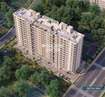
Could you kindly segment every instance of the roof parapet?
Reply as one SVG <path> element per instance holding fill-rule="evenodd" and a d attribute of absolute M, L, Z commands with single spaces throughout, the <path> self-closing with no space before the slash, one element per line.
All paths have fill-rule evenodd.
<path fill-rule="evenodd" d="M 44 27 L 45 27 L 45 26 L 49 28 L 54 32 L 59 35 L 60 35 L 65 38 L 67 39 L 71 39 L 75 41 L 76 41 L 80 40 L 78 39 L 85 36 L 84 35 L 80 33 L 75 31 L 73 28 L 73 26 L 69 25 L 66 24 L 62 22 L 60 23 L 57 21 L 44 15 L 43 16 L 39 14 L 41 13 L 34 11 L 30 9 L 28 10 L 23 8 L 19 10 L 14 13 L 15 14 L 28 20 L 29 22 L 30 20 L 33 24 L 33 25 L 38 23 Z"/>

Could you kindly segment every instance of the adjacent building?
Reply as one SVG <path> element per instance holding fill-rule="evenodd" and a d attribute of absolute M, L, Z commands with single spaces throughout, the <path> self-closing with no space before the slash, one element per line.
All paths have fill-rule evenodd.
<path fill-rule="evenodd" d="M 63 70 L 63 71 L 67 72 L 71 72 L 75 73 L 78 68 L 79 67 L 81 62 L 81 58 L 83 42 L 84 35 L 74 30 L 73 27 L 62 22 L 60 24 L 59 22 L 48 17 L 43 15 L 43 16 L 39 13 L 34 11 L 30 9 L 28 10 L 23 8 L 17 11 L 13 14 L 15 23 L 16 30 L 16 34 L 18 47 L 24 53 L 25 53 L 31 57 L 29 58 L 33 58 L 37 59 L 39 58 L 45 61 L 49 64 L 52 64 L 54 69 L 55 68 L 56 68 L 58 72 Z"/>

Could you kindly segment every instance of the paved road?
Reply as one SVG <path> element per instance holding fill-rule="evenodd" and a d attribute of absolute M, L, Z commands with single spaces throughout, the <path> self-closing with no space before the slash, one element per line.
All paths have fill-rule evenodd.
<path fill-rule="evenodd" d="M 94 90 L 84 90 L 83 87 L 86 86 L 91 86 L 89 87 L 94 86 L 99 87 L 99 86 L 101 87 L 105 85 L 105 51 L 104 49 L 102 53 L 98 58 L 92 65 L 88 70 L 86 74 L 85 74 L 74 83 L 68 90 L 68 91 L 64 97 L 100 97 L 100 96 L 103 91 L 104 90 L 100 90 L 100 88 L 97 90 L 92 89 Z"/>
<path fill-rule="evenodd" d="M 11 40 L 11 39 L 15 37 L 15 28 L 14 27 L 10 29 L 5 35 L 0 38 L 0 46 Z"/>

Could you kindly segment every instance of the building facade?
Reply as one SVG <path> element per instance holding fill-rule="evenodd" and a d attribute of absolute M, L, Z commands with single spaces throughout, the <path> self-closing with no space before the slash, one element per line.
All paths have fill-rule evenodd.
<path fill-rule="evenodd" d="M 71 72 L 75 73 L 79 65 L 80 67 L 83 42 L 84 35 L 79 33 L 73 29 L 73 27 L 62 22 L 60 24 L 59 22 L 48 17 L 43 15 L 44 16 L 39 15 L 41 14 L 30 9 L 28 10 L 23 8 L 17 11 L 13 14 L 15 23 L 16 30 L 17 44 L 19 48 L 23 52 L 27 54 L 32 58 L 38 59 L 39 58 L 45 61 L 46 63 L 51 64 L 52 64 L 52 69 L 55 68 L 56 68 L 58 72 L 60 71 Z"/>
<path fill-rule="evenodd" d="M 94 4 L 100 5 L 98 6 L 102 9 L 105 9 L 105 0 L 89 0 L 91 4 L 96 3 Z"/>

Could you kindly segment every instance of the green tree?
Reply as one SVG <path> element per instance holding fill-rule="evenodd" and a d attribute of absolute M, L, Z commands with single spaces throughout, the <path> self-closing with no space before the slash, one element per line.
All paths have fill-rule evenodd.
<path fill-rule="evenodd" d="M 54 5 L 60 7 L 63 5 L 65 5 L 65 1 L 67 0 L 49 0 L 49 4 L 50 6 Z"/>
<path fill-rule="evenodd" d="M 13 62 L 11 58 L 7 56 L 6 56 L 2 59 L 4 59 L 3 64 L 4 65 L 8 65 L 9 67 L 12 63 L 13 65 Z"/>
<path fill-rule="evenodd" d="M 9 10 L 6 14 L 5 16 L 7 25 L 7 27 L 11 27 L 13 24 L 13 11 L 14 10 L 10 9 Z"/>
<path fill-rule="evenodd" d="M 0 86 L 7 84 L 8 81 L 9 83 L 11 76 L 11 71 L 9 67 L 5 65 L 3 65 L 0 69 Z"/>
<path fill-rule="evenodd" d="M 103 24 L 103 18 L 100 16 L 96 16 L 93 18 L 94 19 L 90 21 L 90 27 L 93 31 L 95 29 L 102 28 L 103 27 L 104 29 Z"/>
<path fill-rule="evenodd" d="M 31 89 L 31 85 L 29 85 L 29 83 L 25 81 L 21 81 L 23 80 L 16 82 L 14 89 L 16 89 L 14 91 L 21 97 L 27 97 L 27 94 L 30 89 Z"/>
<path fill-rule="evenodd" d="M 40 79 L 42 83 L 42 84 L 47 85 L 48 85 L 50 81 L 49 78 L 50 77 L 49 73 L 46 69 L 42 69 L 40 75 Z"/>
<path fill-rule="evenodd" d="M 44 10 L 45 8 L 42 2 L 42 0 L 37 0 L 33 6 L 31 7 L 32 9 L 37 11 L 40 12 L 42 13 L 40 14 L 44 14 Z"/>
<path fill-rule="evenodd" d="M 22 80 L 27 80 L 29 77 L 31 73 L 31 70 L 29 66 L 28 65 L 24 65 L 19 69 L 17 69 L 15 74 L 17 79 L 19 80 L 24 79 Z"/>
<path fill-rule="evenodd" d="M 55 19 L 57 19 L 57 8 L 58 10 L 57 6 L 52 6 L 51 8 L 52 10 L 46 13 L 46 15 Z"/>
<path fill-rule="evenodd" d="M 78 6 L 80 1 L 78 0 L 66 0 L 66 5 L 70 6 L 72 8 L 76 8 Z"/>
<path fill-rule="evenodd" d="M 47 86 L 49 84 L 50 80 L 49 81 L 50 76 L 49 72 L 45 69 L 42 69 L 40 72 L 36 71 L 32 74 L 34 75 L 31 75 L 31 78 L 32 82 L 37 84 L 38 83 L 42 83 L 42 84 Z"/>
<path fill-rule="evenodd" d="M 96 42 L 97 40 L 100 45 L 102 44 L 105 44 L 105 30 L 101 28 L 94 30 L 92 30 L 93 39 L 94 38 Z"/>
<path fill-rule="evenodd" d="M 82 12 L 83 11 L 87 11 L 89 8 L 90 7 L 89 2 L 88 0 L 80 0 L 78 3 L 78 5 Z"/>
<path fill-rule="evenodd" d="M 101 11 L 98 5 L 94 4 L 95 5 L 91 5 L 89 8 L 89 11 L 95 14 L 98 14 L 99 15 Z"/>
<path fill-rule="evenodd" d="M 42 2 L 45 6 L 46 8 L 48 6 L 49 0 L 42 0 Z"/>
<path fill-rule="evenodd" d="M 64 7 L 63 11 L 64 10 L 62 18 L 61 16 L 61 21 L 65 23 L 70 24 L 70 22 L 72 18 L 70 15 L 70 10 L 72 9 L 68 7 L 70 6 L 68 6 Z"/>
<path fill-rule="evenodd" d="M 35 84 L 37 84 L 41 82 L 40 77 L 40 73 L 36 71 L 37 72 L 34 72 L 31 76 L 31 81 Z"/>
<path fill-rule="evenodd" d="M 8 11 L 8 7 L 6 3 L 7 2 L 0 2 L 0 11 L 3 11 L 1 12 L 6 13 Z"/>
<path fill-rule="evenodd" d="M 3 65 L 5 65 L 9 67 L 14 74 L 14 71 L 20 66 L 15 62 L 17 61 L 14 56 L 16 55 L 14 55 L 10 57 L 6 56 L 3 58 L 2 66 Z M 12 53 L 14 53 L 14 49 L 13 48 L 13 52 L 11 50 L 11 54 Z"/>
<path fill-rule="evenodd" d="M 0 90 L 0 97 L 11 97 L 12 95 L 12 93 L 10 89 L 3 87 L 1 87 Z"/>
<path fill-rule="evenodd" d="M 79 20 L 80 20 L 81 12 L 80 8 L 78 7 L 75 8 L 71 8 L 70 10 L 70 14 L 69 12 L 70 19 L 69 24 L 71 24 L 76 28 L 79 26 L 77 25 Z"/>
<path fill-rule="evenodd" d="M 47 89 L 48 91 L 48 95 L 51 97 L 60 97 L 60 88 L 61 88 L 59 84 L 58 80 L 52 80 L 50 83 L 50 84 Z"/>
<path fill-rule="evenodd" d="M 95 17 L 92 13 L 88 12 L 83 12 L 81 16 L 81 18 L 78 24 L 79 24 L 78 29 L 80 32 L 91 32 L 92 28 L 91 30 L 90 24 L 91 22 L 94 18 Z"/>
<path fill-rule="evenodd" d="M 56 21 L 57 19 L 60 23 L 63 17 L 64 11 L 65 11 L 64 8 L 65 10 L 64 6 L 61 6 L 60 8 L 56 10 Z M 61 16 L 62 16 L 62 17 L 61 18 Z"/>

